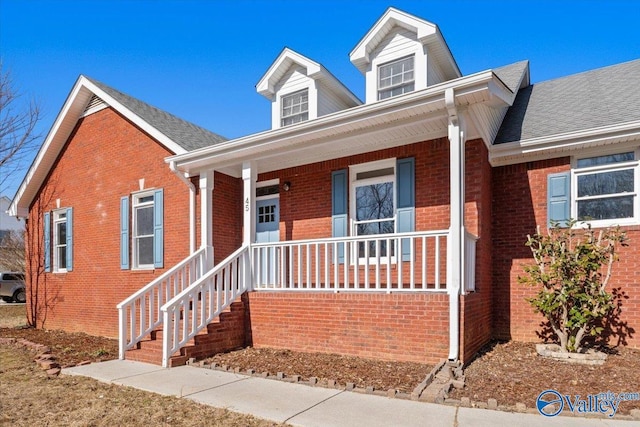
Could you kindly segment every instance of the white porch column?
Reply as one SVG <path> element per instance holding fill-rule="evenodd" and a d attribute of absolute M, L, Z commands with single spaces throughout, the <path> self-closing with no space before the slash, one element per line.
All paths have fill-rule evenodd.
<path fill-rule="evenodd" d="M 201 201 L 201 248 L 206 248 L 206 255 L 207 263 L 206 270 L 212 269 L 214 265 L 213 248 L 213 238 L 212 234 L 213 228 L 213 205 L 212 203 L 214 183 L 214 172 L 210 169 L 209 171 L 200 172 L 199 184 Z"/>
<path fill-rule="evenodd" d="M 449 115 L 448 136 L 450 144 L 450 224 L 448 245 L 447 280 L 447 288 L 449 296 L 450 315 L 449 324 L 450 337 L 449 342 L 449 360 L 459 360 L 459 336 L 460 316 L 459 299 L 460 293 L 463 288 L 464 266 L 464 238 L 465 234 L 464 217 L 464 209 L 465 191 L 464 186 L 465 172 L 464 150 L 465 138 L 465 125 L 463 117 L 458 110 L 455 104 L 455 91 L 451 88 L 445 91 L 445 100 Z"/>
<path fill-rule="evenodd" d="M 242 177 L 243 179 L 243 244 L 248 245 L 255 241 L 256 220 L 255 209 L 255 186 L 257 179 L 257 172 L 255 162 L 249 161 L 243 163 Z"/>

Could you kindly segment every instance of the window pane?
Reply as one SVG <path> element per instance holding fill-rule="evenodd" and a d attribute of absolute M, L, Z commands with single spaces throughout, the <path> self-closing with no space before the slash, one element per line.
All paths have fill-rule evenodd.
<path fill-rule="evenodd" d="M 621 197 L 616 197 L 578 201 L 578 220 L 601 220 L 608 219 L 633 218 L 633 206 L 634 196 L 623 196 Z"/>
<path fill-rule="evenodd" d="M 153 206 L 148 206 L 144 207 L 138 208 L 136 210 L 136 236 L 153 235 Z"/>
<path fill-rule="evenodd" d="M 378 219 L 389 218 L 393 217 L 394 209 L 393 182 L 386 182 L 384 183 L 356 187 L 356 220 L 358 221 Z"/>
<path fill-rule="evenodd" d="M 577 167 L 586 167 L 602 165 L 622 162 L 634 160 L 634 152 L 629 152 L 627 153 L 615 154 L 611 155 L 594 157 L 582 159 L 577 160 Z"/>
<path fill-rule="evenodd" d="M 66 269 L 66 246 L 61 246 L 56 248 L 57 254 L 57 268 L 60 269 Z"/>
<path fill-rule="evenodd" d="M 387 234 L 394 233 L 394 229 L 395 221 L 391 220 L 392 221 L 382 221 L 362 224 L 358 224 L 357 229 L 357 235 L 360 236 L 366 235 Z"/>
<path fill-rule="evenodd" d="M 630 192 L 634 192 L 634 169 L 599 173 L 578 176 L 578 197 L 612 194 Z"/>
<path fill-rule="evenodd" d="M 66 222 L 62 222 L 60 223 L 56 223 L 57 232 L 56 235 L 57 240 L 55 243 L 56 245 L 65 244 L 66 244 Z"/>
<path fill-rule="evenodd" d="M 138 265 L 149 265 L 153 264 L 153 237 L 143 237 L 137 239 L 137 255 Z"/>

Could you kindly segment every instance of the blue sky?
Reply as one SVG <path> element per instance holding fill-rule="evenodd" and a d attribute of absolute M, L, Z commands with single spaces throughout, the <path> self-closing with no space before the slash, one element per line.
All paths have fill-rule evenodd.
<path fill-rule="evenodd" d="M 516 1 L 397 0 L 325 1 L 316 0 L 156 1 L 26 1 L 0 0 L 0 52 L 4 68 L 11 71 L 16 88 L 39 102 L 45 112 L 38 130 L 45 136 L 79 74 L 84 74 L 153 105 L 229 138 L 233 138 L 268 129 L 270 125 L 270 102 L 255 91 L 255 85 L 285 46 L 321 63 L 358 96 L 364 99 L 364 78 L 349 61 L 349 52 L 390 5 L 434 23 L 439 26 L 464 75 L 526 59 L 530 60 L 532 83 L 640 58 L 640 1 Z M 11 197 L 22 180 L 24 171 L 11 177 L 5 193 Z"/>

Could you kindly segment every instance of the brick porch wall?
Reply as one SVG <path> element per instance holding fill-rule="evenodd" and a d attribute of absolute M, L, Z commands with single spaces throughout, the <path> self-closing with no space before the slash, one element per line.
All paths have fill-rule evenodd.
<path fill-rule="evenodd" d="M 547 213 L 547 174 L 570 170 L 570 158 L 561 158 L 520 164 L 494 168 L 492 177 L 493 195 L 493 233 L 494 249 L 493 253 L 494 291 L 494 333 L 497 338 L 512 339 L 523 341 L 541 341 L 535 333 L 540 330 L 542 317 L 534 313 L 532 308 L 525 299 L 535 294 L 534 289 L 518 283 L 518 276 L 524 273 L 523 266 L 533 264 L 531 252 L 525 245 L 527 235 L 535 232 L 537 224 L 546 231 Z M 640 226 L 624 227 L 630 240 L 630 246 L 619 251 L 620 261 L 614 264 L 612 280 L 608 289 L 619 288 L 629 297 L 622 302 L 620 319 L 623 336 L 611 336 L 609 343 L 614 345 L 624 338 L 631 347 L 640 347 L 640 268 L 639 246 L 640 242 Z M 626 328 L 632 328 L 636 333 L 629 334 Z"/>
<path fill-rule="evenodd" d="M 250 340 L 255 347 L 266 347 L 283 348 L 307 352 L 336 353 L 377 359 L 434 363 L 448 356 L 448 296 L 442 293 L 434 294 L 422 294 L 308 293 L 286 292 L 250 292 L 248 296 Z"/>

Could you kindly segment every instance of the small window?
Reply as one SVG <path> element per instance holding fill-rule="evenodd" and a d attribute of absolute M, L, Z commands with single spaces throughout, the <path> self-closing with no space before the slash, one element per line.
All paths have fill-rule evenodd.
<path fill-rule="evenodd" d="M 53 258 L 54 271 L 59 272 L 64 272 L 67 268 L 67 214 L 66 209 L 62 211 L 56 211 L 53 213 L 54 229 L 54 260 Z"/>
<path fill-rule="evenodd" d="M 308 120 L 308 89 L 283 96 L 281 100 L 282 105 L 281 126 L 286 126 Z"/>
<path fill-rule="evenodd" d="M 135 268 L 153 268 L 154 264 L 154 197 L 153 193 L 138 194 L 133 196 L 133 259 Z"/>
<path fill-rule="evenodd" d="M 378 66 L 378 99 L 381 100 L 399 95 L 413 91 L 415 87 L 414 78 L 414 56 L 408 57 Z"/>
<path fill-rule="evenodd" d="M 575 192 L 574 215 L 581 221 L 595 221 L 596 225 L 607 225 L 603 222 L 617 222 L 638 218 L 637 184 L 638 162 L 634 152 L 627 152 L 618 154 L 606 155 L 580 159 L 576 160 L 576 166 L 573 171 L 576 188 Z"/>

